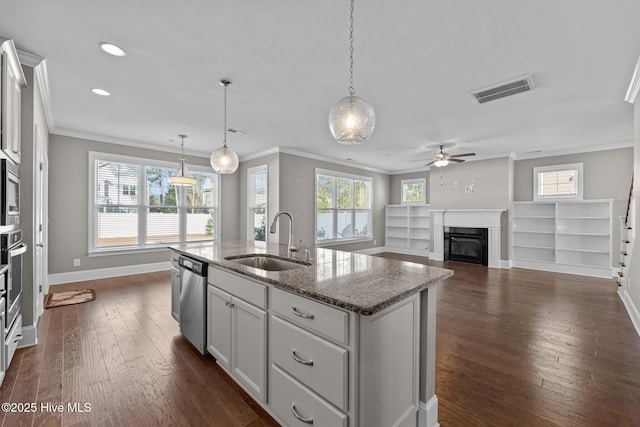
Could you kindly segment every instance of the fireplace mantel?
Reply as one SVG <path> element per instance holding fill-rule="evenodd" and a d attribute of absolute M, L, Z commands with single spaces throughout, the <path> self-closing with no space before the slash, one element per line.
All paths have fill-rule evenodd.
<path fill-rule="evenodd" d="M 487 228 L 489 233 L 488 242 L 488 267 L 501 268 L 501 216 L 505 209 L 431 209 L 430 213 L 433 225 L 433 241 L 431 247 L 432 251 L 429 256 L 431 259 L 440 261 L 444 260 L 444 227 L 462 227 Z"/>

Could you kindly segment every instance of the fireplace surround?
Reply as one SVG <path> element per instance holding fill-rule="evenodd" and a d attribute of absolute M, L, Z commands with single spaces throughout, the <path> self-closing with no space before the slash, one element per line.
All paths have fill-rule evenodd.
<path fill-rule="evenodd" d="M 502 216 L 506 209 L 431 209 L 432 227 L 432 239 L 431 250 L 429 257 L 434 260 L 444 261 L 444 253 L 445 249 L 444 232 L 445 227 L 484 228 L 488 230 L 487 247 L 488 258 L 487 263 L 488 267 L 493 268 L 509 268 L 508 262 L 501 260 L 501 250 Z"/>

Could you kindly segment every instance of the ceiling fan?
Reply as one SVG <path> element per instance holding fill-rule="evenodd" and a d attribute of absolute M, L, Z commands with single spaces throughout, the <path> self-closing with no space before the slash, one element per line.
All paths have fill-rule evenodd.
<path fill-rule="evenodd" d="M 477 155 L 474 153 L 467 153 L 451 155 L 443 151 L 445 145 L 439 145 L 440 152 L 435 154 L 434 159 L 430 162 L 425 165 L 426 166 L 434 165 L 438 167 L 442 167 L 446 166 L 451 162 L 460 163 L 466 161 L 463 159 L 459 159 L 459 157 L 464 157 Z"/>

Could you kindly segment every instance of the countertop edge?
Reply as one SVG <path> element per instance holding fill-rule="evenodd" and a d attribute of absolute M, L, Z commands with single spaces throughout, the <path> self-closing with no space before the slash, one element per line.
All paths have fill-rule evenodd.
<path fill-rule="evenodd" d="M 342 309 L 366 316 L 372 315 L 408 297 L 432 286 L 454 275 L 453 270 L 448 270 L 439 276 L 426 281 L 424 283 L 390 298 L 373 306 L 365 307 L 312 292 L 306 291 L 306 289 L 287 285 L 273 279 L 255 274 L 240 267 L 236 268 L 226 263 L 222 263 L 175 247 L 169 247 L 169 249 L 186 256 L 205 262 L 209 265 L 237 274 L 252 280 L 268 284 L 280 289 L 299 295 Z"/>

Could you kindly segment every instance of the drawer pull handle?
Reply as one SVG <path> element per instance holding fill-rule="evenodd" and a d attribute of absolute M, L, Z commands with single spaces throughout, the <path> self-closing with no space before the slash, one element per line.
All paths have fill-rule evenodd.
<path fill-rule="evenodd" d="M 293 314 L 299 317 L 312 320 L 314 319 L 315 315 L 311 314 L 307 314 L 299 312 L 296 307 L 292 307 L 292 310 Z"/>
<path fill-rule="evenodd" d="M 300 415 L 297 411 L 293 402 L 291 405 L 291 411 L 294 416 L 295 417 L 302 422 L 303 422 L 307 424 L 311 424 L 312 425 L 314 423 L 313 418 L 306 418 Z"/>
<path fill-rule="evenodd" d="M 314 366 L 314 364 L 313 360 L 305 360 L 299 357 L 296 353 L 294 349 L 292 349 L 292 353 L 291 357 L 297 362 L 304 365 L 309 366 Z"/>

